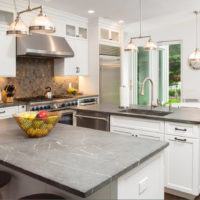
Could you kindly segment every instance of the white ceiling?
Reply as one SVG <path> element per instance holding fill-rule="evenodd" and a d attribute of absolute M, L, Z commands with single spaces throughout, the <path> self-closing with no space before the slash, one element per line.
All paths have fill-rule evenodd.
<path fill-rule="evenodd" d="M 69 12 L 73 13 L 77 15 L 89 18 L 90 17 L 97 17 L 95 16 L 103 17 L 114 20 L 114 21 L 123 20 L 127 23 L 137 22 L 139 18 L 139 0 L 47 0 L 45 1 L 45 5 L 51 7 Z M 143 0 L 143 19 L 147 19 L 169 15 L 174 14 L 179 12 L 184 13 L 182 12 L 188 13 L 194 10 L 200 10 L 200 0 Z M 91 9 L 96 10 L 95 14 L 90 15 L 86 12 Z M 40 3 L 42 0 L 34 0 L 34 2 Z"/>

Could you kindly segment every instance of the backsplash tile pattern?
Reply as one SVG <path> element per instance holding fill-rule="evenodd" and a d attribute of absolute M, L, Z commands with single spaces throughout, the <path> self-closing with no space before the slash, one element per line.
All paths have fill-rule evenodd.
<path fill-rule="evenodd" d="M 71 82 L 73 87 L 78 89 L 78 84 L 79 80 L 78 77 L 54 77 L 54 64 L 53 59 L 37 58 L 17 58 L 17 64 L 16 77 L 12 78 L 0 78 L 0 89 L 4 88 L 6 84 L 11 84 L 15 85 L 17 91 L 15 97 L 17 98 L 28 97 L 33 96 L 44 95 L 45 89 L 45 87 L 50 86 L 52 89 L 53 94 L 59 95 L 60 94 L 67 94 L 67 89 L 69 85 L 70 81 Z"/>

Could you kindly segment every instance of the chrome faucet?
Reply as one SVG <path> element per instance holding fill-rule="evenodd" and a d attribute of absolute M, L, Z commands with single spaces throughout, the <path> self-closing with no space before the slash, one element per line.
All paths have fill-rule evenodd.
<path fill-rule="evenodd" d="M 154 105 L 153 102 L 154 91 L 153 88 L 153 82 L 151 78 L 150 77 L 146 77 L 143 81 L 142 83 L 141 94 L 140 92 L 141 96 L 144 96 L 144 87 L 146 82 L 149 81 L 150 81 L 151 85 L 151 110 L 156 107 L 158 107 L 158 105 Z"/>

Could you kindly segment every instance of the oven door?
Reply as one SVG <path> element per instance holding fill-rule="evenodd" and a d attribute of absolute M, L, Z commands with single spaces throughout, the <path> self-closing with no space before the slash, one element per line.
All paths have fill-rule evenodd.
<path fill-rule="evenodd" d="M 75 112 L 71 110 L 60 110 L 56 112 L 62 113 L 61 114 L 61 118 L 58 123 L 69 125 L 74 125 L 75 120 L 74 119 Z"/>

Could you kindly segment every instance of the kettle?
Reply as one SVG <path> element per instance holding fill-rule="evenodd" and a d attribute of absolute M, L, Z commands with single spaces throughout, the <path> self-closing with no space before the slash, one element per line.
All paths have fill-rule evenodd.
<path fill-rule="evenodd" d="M 49 86 L 45 88 L 46 92 L 45 93 L 45 97 L 49 99 L 53 98 L 52 97 L 52 95 L 51 86 L 50 88 Z"/>

